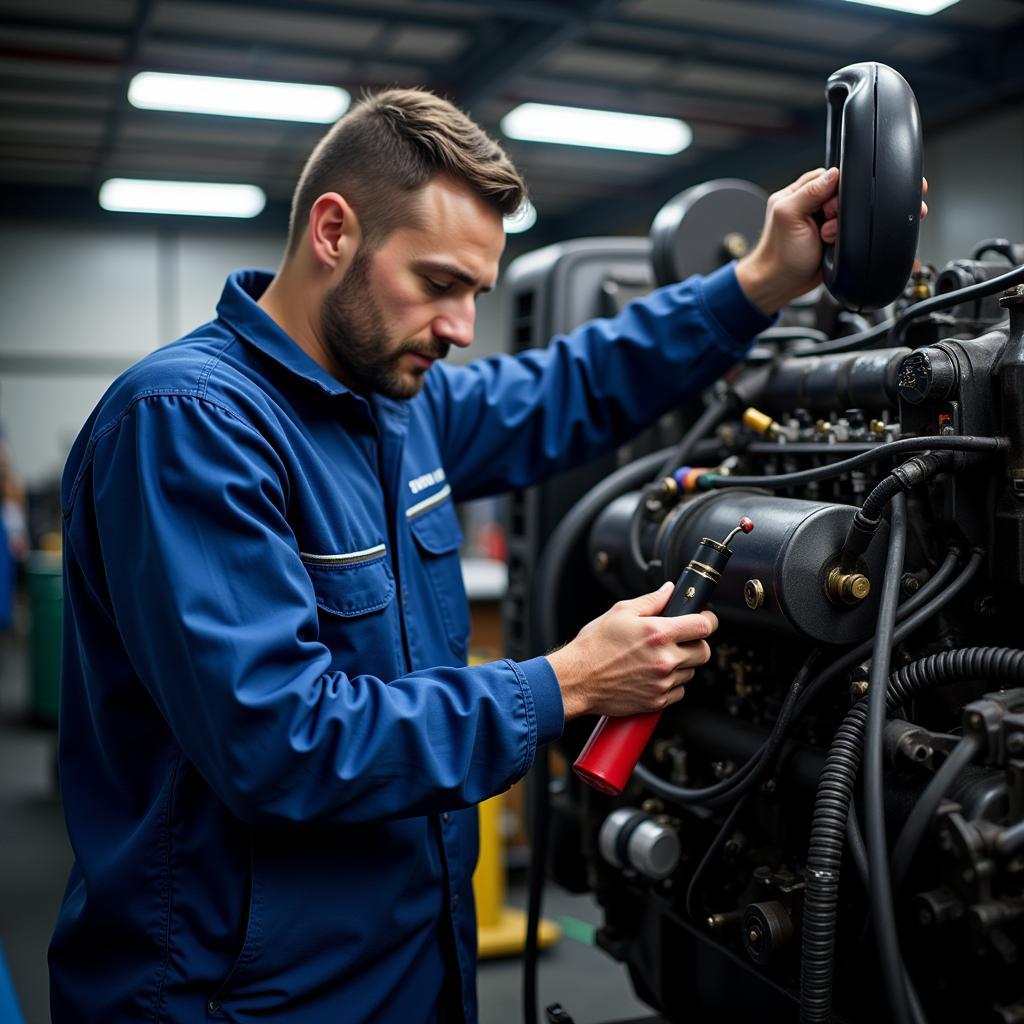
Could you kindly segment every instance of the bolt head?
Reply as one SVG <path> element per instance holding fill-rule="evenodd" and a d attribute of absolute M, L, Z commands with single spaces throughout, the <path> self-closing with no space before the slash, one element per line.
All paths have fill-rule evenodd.
<path fill-rule="evenodd" d="M 1007 737 L 1006 742 L 1006 748 L 1007 752 L 1013 755 L 1024 753 L 1024 733 L 1014 733 Z"/>

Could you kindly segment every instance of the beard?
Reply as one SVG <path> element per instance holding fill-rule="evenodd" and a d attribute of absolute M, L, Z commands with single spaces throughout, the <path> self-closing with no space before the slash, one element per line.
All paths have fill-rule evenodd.
<path fill-rule="evenodd" d="M 402 400 L 414 397 L 422 389 L 425 367 L 414 367 L 403 371 L 399 361 L 406 353 L 415 353 L 442 360 L 447 354 L 450 345 L 433 337 L 427 342 L 408 341 L 392 345 L 388 341 L 387 322 L 382 309 L 372 294 L 369 277 L 371 258 L 364 245 L 357 252 L 345 278 L 326 295 L 321 311 L 321 331 L 327 349 L 353 390 L 362 393 L 378 392 L 388 398 Z"/>

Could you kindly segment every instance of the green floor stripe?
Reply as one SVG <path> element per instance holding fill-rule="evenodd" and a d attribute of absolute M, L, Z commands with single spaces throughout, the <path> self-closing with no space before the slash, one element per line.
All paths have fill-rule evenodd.
<path fill-rule="evenodd" d="M 594 943 L 596 929 L 594 925 L 569 916 L 561 916 L 555 919 L 566 937 L 587 945 L 593 945 Z"/>

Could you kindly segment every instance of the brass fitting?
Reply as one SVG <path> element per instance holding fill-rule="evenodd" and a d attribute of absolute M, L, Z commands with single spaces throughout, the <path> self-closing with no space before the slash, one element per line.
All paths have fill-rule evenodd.
<path fill-rule="evenodd" d="M 870 579 L 860 572 L 844 573 L 840 566 L 836 566 L 830 571 L 827 581 L 827 590 L 829 598 L 835 602 L 854 606 L 869 595 L 871 588 Z"/>
<path fill-rule="evenodd" d="M 765 594 L 765 590 L 763 584 L 759 578 L 752 578 L 745 582 L 743 591 L 745 603 L 749 609 L 754 610 L 761 608 L 764 602 Z"/>
<path fill-rule="evenodd" d="M 931 297 L 931 291 L 929 283 L 930 274 L 926 271 L 922 270 L 917 270 L 912 273 L 911 278 L 912 283 L 911 294 L 911 299 L 915 302 L 922 301 Z"/>
<path fill-rule="evenodd" d="M 724 237 L 722 243 L 722 248 L 729 257 L 733 259 L 739 259 L 747 254 L 750 248 L 750 244 L 746 236 L 739 232 L 729 232 Z"/>
<path fill-rule="evenodd" d="M 744 425 L 758 433 L 765 435 L 772 439 L 776 439 L 780 435 L 782 430 L 781 426 L 768 415 L 753 407 L 749 407 L 742 413 L 742 421 Z"/>

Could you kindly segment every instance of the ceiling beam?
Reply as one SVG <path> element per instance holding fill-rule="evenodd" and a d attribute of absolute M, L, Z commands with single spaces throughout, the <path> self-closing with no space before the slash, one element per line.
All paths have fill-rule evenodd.
<path fill-rule="evenodd" d="M 515 77 L 530 73 L 550 52 L 585 35 L 590 31 L 594 19 L 602 19 L 618 6 L 619 0 L 564 0 L 559 6 L 564 13 L 564 19 L 560 24 L 542 23 L 528 23 L 508 32 L 496 32 L 493 20 L 488 20 L 465 52 L 473 55 L 459 79 L 452 83 L 452 90 L 460 104 L 470 109 L 500 94 Z"/>
<path fill-rule="evenodd" d="M 400 8 L 364 3 L 339 3 L 335 0 L 263 0 L 204 0 L 204 6 L 255 10 L 268 10 L 279 13 L 356 18 L 368 20 L 386 20 L 390 24 L 404 24 L 435 28 L 472 28 L 481 16 L 491 16 L 524 23 L 537 22 L 560 25 L 568 18 L 565 0 L 445 0 L 445 7 L 465 10 L 466 17 L 459 17 L 428 10 L 419 5 Z"/>
<path fill-rule="evenodd" d="M 107 117 L 105 129 L 97 157 L 93 185 L 98 188 L 108 171 L 109 163 L 115 152 L 122 123 L 129 104 L 127 92 L 139 51 L 151 26 L 157 0 L 137 0 L 135 14 L 122 51 L 122 70 L 118 75 L 113 94 L 113 105 Z"/>
<path fill-rule="evenodd" d="M 608 39 L 620 50 L 681 59 L 722 60 L 707 51 L 707 44 L 743 47 L 747 52 L 736 62 L 741 68 L 773 73 L 799 74 L 806 68 L 807 47 L 742 31 L 714 29 L 702 25 L 687 28 L 678 24 L 630 17 L 603 20 L 594 27 L 594 40 Z M 945 88 L 986 84 L 976 75 L 970 74 L 945 60 L 939 68 L 923 62 L 893 58 L 907 77 Z M 814 42 L 813 54 L 826 74 L 863 57 L 858 48 L 838 41 L 823 40 Z M 790 58 L 797 53 L 801 59 L 798 65 Z M 958 36 L 955 41 L 958 47 L 965 44 Z M 878 53 L 878 59 L 884 59 L 884 53 Z"/>
<path fill-rule="evenodd" d="M 24 19 L 13 19 L 15 27 L 40 32 L 40 39 L 36 42 L 21 40 L 13 46 L 0 48 L 0 58 L 82 64 L 88 66 L 126 67 L 129 76 L 141 68 L 138 57 L 138 46 L 131 50 L 131 57 L 126 56 L 127 47 L 121 55 L 97 54 L 89 46 L 117 39 L 117 34 L 91 25 L 62 23 L 61 31 L 73 33 L 85 46 L 76 49 L 45 37 L 55 29 L 46 22 Z M 177 31 L 171 32 L 149 31 L 148 40 L 182 47 L 196 53 L 193 59 L 168 62 L 146 62 L 146 70 L 222 75 L 224 69 L 215 66 L 207 51 L 212 47 L 237 50 L 240 56 L 246 55 L 256 46 L 256 42 L 219 41 L 198 30 L 194 32 Z M 287 58 L 321 60 L 326 62 L 344 60 L 356 63 L 366 59 L 365 50 L 341 51 L 335 48 L 296 45 L 289 43 L 277 48 L 259 43 L 260 50 L 265 54 Z M 323 76 L 290 75 L 289 80 L 314 84 L 337 84 L 356 88 L 367 83 L 365 79 L 356 80 L 351 73 L 326 81 Z M 4 19 L 6 25 L 12 25 L 12 19 Z"/>

